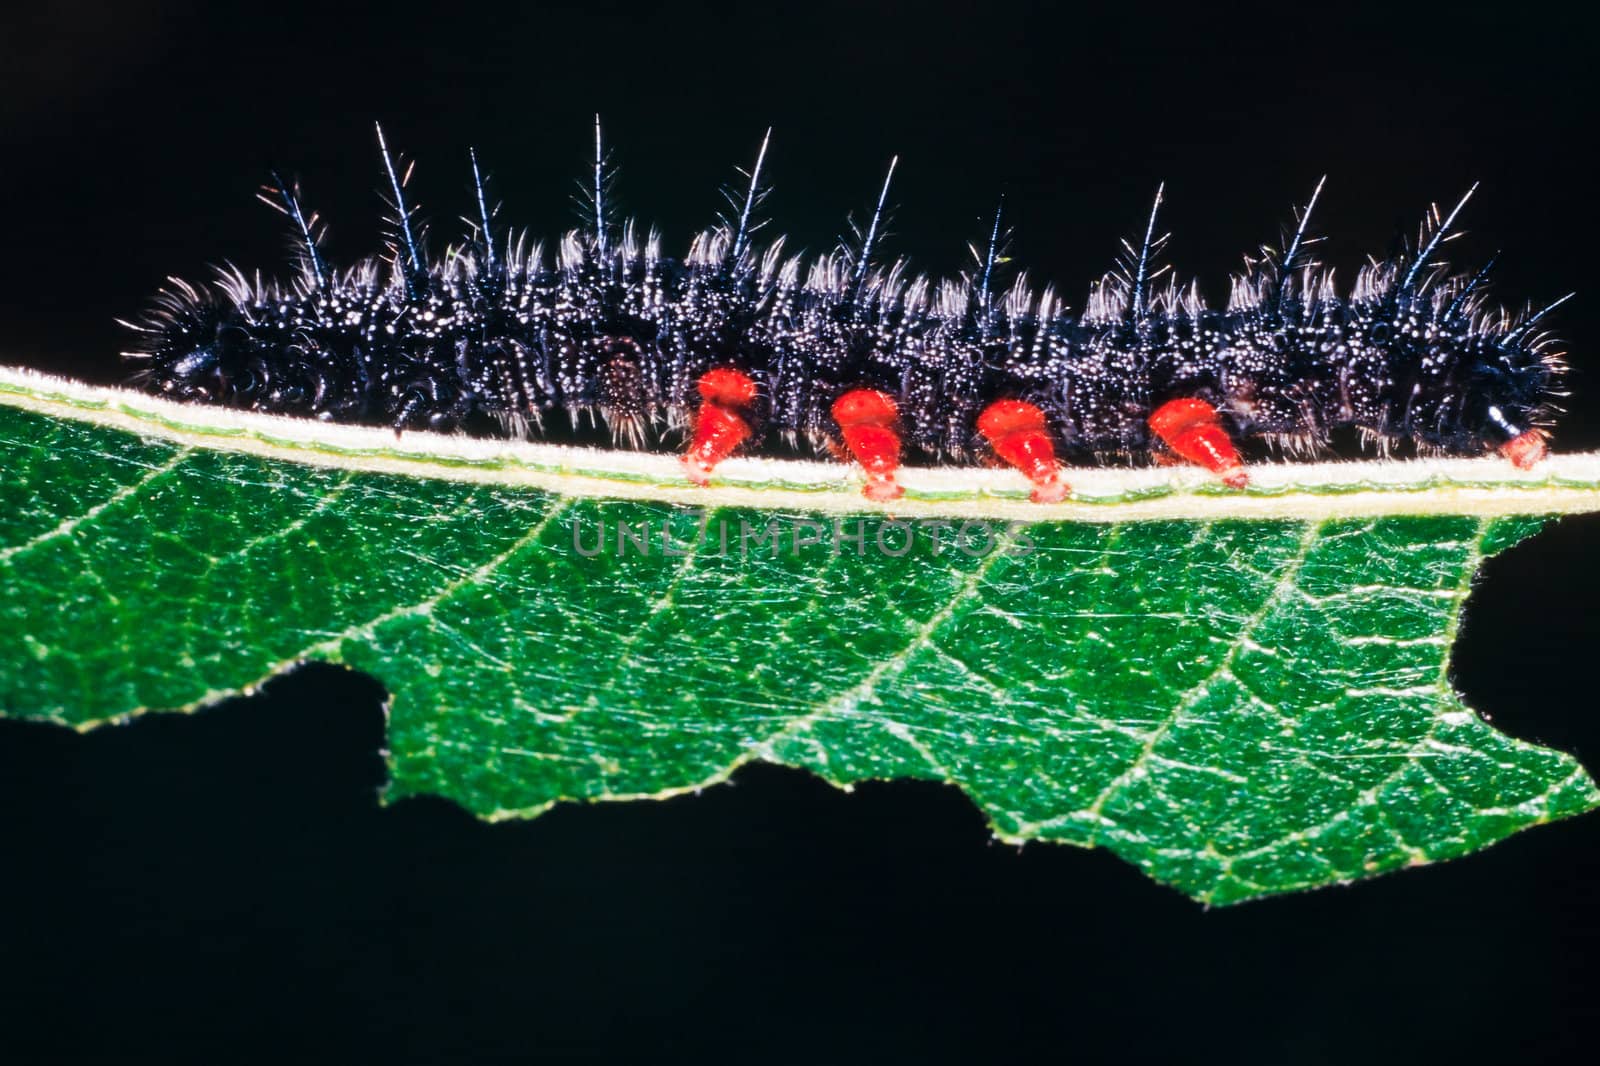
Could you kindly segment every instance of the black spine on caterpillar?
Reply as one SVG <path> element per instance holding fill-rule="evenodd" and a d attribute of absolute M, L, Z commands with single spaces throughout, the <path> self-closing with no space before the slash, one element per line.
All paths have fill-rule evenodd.
<path fill-rule="evenodd" d="M 1431 213 L 1414 250 L 1364 267 L 1348 296 L 1307 255 L 1310 202 L 1281 250 L 1265 248 L 1235 277 L 1226 309 L 1206 308 L 1195 286 L 1157 285 L 1159 191 L 1143 235 L 1075 317 L 1049 288 L 1035 294 L 1020 275 L 1003 295 L 998 290 L 1004 233 L 998 211 L 974 270 L 954 280 L 913 276 L 904 262 L 875 263 L 890 185 L 887 178 L 866 227 L 838 250 L 808 261 L 784 254 L 782 238 L 757 245 L 767 141 L 721 224 L 696 236 L 682 259 L 663 257 L 656 234 L 644 239 L 608 217 L 608 175 L 598 122 L 587 226 L 562 237 L 550 262 L 539 245 L 495 233 L 484 178 L 472 153 L 473 237 L 432 260 L 405 196 L 409 168 L 397 164 L 378 133 L 391 210 L 389 255 L 337 272 L 321 258 L 316 217 L 304 215 L 296 190 L 275 176 L 262 197 L 290 218 L 299 243 L 300 275 L 287 283 L 252 279 L 228 266 L 208 288 L 173 280 L 136 324 L 135 381 L 150 391 L 181 399 L 344 422 L 451 431 L 484 416 L 511 436 L 541 437 L 552 415 L 603 420 L 620 445 L 642 448 L 693 421 L 700 375 L 722 366 L 747 374 L 760 388 L 750 413 L 757 439 L 778 437 L 820 448 L 836 437 L 829 404 L 845 390 L 870 387 L 896 398 L 906 448 L 927 460 L 973 461 L 983 454 L 976 417 L 993 400 L 1013 397 L 1039 406 L 1067 453 L 1101 459 L 1149 456 L 1158 448 L 1147 417 L 1169 399 L 1194 398 L 1211 405 L 1234 433 L 1300 458 L 1323 453 L 1333 431 L 1352 427 L 1381 453 L 1398 444 L 1453 454 L 1477 454 L 1550 426 L 1563 365 L 1542 320 L 1563 300 L 1517 316 L 1485 309 L 1486 268 L 1473 275 L 1453 275 L 1438 254 L 1467 198 L 1443 219 Z"/>

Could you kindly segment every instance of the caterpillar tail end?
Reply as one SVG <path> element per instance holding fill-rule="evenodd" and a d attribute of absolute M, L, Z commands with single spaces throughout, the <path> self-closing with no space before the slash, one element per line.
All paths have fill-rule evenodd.
<path fill-rule="evenodd" d="M 1221 482 L 1229 488 L 1242 489 L 1248 485 L 1249 476 L 1231 439 L 1222 425 L 1217 412 L 1208 402 L 1194 398 L 1181 398 L 1166 402 L 1149 416 L 1148 424 L 1152 432 L 1182 459 L 1217 474 Z"/>
<path fill-rule="evenodd" d="M 878 502 L 888 502 L 902 497 L 904 493 L 895 476 L 900 463 L 901 439 L 897 428 L 898 408 L 890 394 L 870 389 L 854 389 L 841 394 L 832 405 L 832 415 L 840 427 L 846 448 L 866 472 L 867 479 L 862 491 L 864 498 Z"/>
<path fill-rule="evenodd" d="M 977 426 L 998 457 L 1023 473 L 1034 486 L 1029 500 L 1036 503 L 1057 503 L 1065 499 L 1071 489 L 1060 477 L 1060 467 L 1044 413 L 1037 405 L 1017 400 L 1000 400 L 989 405 L 978 417 Z"/>

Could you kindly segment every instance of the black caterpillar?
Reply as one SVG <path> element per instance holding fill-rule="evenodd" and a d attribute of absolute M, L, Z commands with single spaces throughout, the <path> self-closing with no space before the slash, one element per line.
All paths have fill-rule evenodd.
<path fill-rule="evenodd" d="M 1454 275 L 1438 256 L 1468 195 L 1443 219 L 1431 211 L 1414 250 L 1364 266 L 1347 298 L 1308 256 L 1307 224 L 1321 184 L 1280 249 L 1264 246 L 1235 278 L 1226 310 L 1207 309 L 1196 286 L 1156 285 L 1156 210 L 1117 268 L 1093 288 L 1083 314 L 1071 316 L 1050 288 L 1035 294 L 1022 276 L 1002 292 L 996 276 L 1006 238 L 999 215 L 969 274 L 938 281 L 872 259 L 883 224 L 888 179 L 864 233 L 810 262 L 783 253 L 783 239 L 756 245 L 766 141 L 727 217 L 694 239 L 682 260 L 662 257 L 658 239 L 607 218 L 608 173 L 597 126 L 588 224 L 560 239 L 552 265 L 537 244 L 498 235 L 475 152 L 471 157 L 478 221 L 468 242 L 429 258 L 380 128 L 379 150 L 393 200 L 390 254 L 336 272 L 321 257 L 316 216 L 303 213 L 296 189 L 275 176 L 262 196 L 295 224 L 301 275 L 288 283 L 253 281 L 231 266 L 208 288 L 174 280 L 137 324 L 137 384 L 182 400 L 405 429 L 459 430 L 483 422 L 512 437 L 559 435 L 597 417 L 619 445 L 642 449 L 689 432 L 689 475 L 699 482 L 734 448 L 765 441 L 853 454 L 869 471 L 869 495 L 890 499 L 902 449 L 925 461 L 978 462 L 997 454 L 1033 479 L 1036 499 L 1060 499 L 1056 452 L 1098 461 L 1176 455 L 1244 484 L 1235 435 L 1296 458 L 1324 454 L 1334 431 L 1351 428 L 1383 455 L 1397 444 L 1424 453 L 1471 454 L 1497 449 L 1524 467 L 1543 457 L 1563 363 L 1539 323 L 1560 302 L 1517 316 L 1485 309 L 1487 271 Z"/>

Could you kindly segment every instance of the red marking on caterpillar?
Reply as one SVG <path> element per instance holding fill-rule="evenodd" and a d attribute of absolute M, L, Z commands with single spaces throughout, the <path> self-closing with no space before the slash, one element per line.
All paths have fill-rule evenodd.
<path fill-rule="evenodd" d="M 392 208 L 390 253 L 338 271 L 323 259 L 316 216 L 302 211 L 298 191 L 275 176 L 262 197 L 290 218 L 300 243 L 299 274 L 288 282 L 259 282 L 230 267 L 209 287 L 174 281 L 135 324 L 134 380 L 148 390 L 185 400 L 345 422 L 534 437 L 573 436 L 585 417 L 609 428 L 618 447 L 682 450 L 686 477 L 703 485 L 718 462 L 742 449 L 798 447 L 851 456 L 865 471 L 868 498 L 896 499 L 901 463 L 1005 461 L 1028 477 L 1036 501 L 1065 497 L 1060 461 L 1159 461 L 1176 455 L 1241 488 L 1248 455 L 1318 456 L 1346 428 L 1379 453 L 1498 454 L 1524 468 L 1546 455 L 1564 363 L 1543 319 L 1563 300 L 1513 314 L 1488 308 L 1487 269 L 1454 275 L 1439 256 L 1467 197 L 1445 216 L 1431 210 L 1411 250 L 1367 265 L 1346 292 L 1310 256 L 1309 221 L 1321 184 L 1283 242 L 1245 261 L 1224 308 L 1207 306 L 1195 285 L 1156 284 L 1163 242 L 1154 209 L 1122 262 L 1093 288 L 1081 313 L 1072 313 L 1053 291 L 1002 279 L 1007 237 L 998 212 L 970 272 L 946 281 L 914 275 L 905 262 L 875 259 L 890 185 L 886 179 L 863 236 L 813 260 L 784 254 L 782 238 L 758 246 L 767 141 L 728 215 L 674 259 L 611 218 L 598 126 L 589 219 L 560 240 L 553 256 L 498 229 L 475 154 L 470 157 L 478 219 L 468 242 L 434 258 L 413 225 L 406 176 L 380 137 L 380 158 Z"/>
<path fill-rule="evenodd" d="M 1548 453 L 1545 430 L 1535 428 L 1524 432 L 1500 446 L 1501 453 L 1520 469 L 1530 469 L 1545 457 Z"/>
<path fill-rule="evenodd" d="M 751 426 L 737 411 L 752 404 L 756 395 L 756 383 L 741 371 L 718 367 L 702 375 L 696 385 L 703 400 L 696 415 L 692 442 L 683 459 L 688 479 L 699 486 L 705 486 L 715 465 L 725 459 L 751 435 Z"/>
<path fill-rule="evenodd" d="M 1170 400 L 1150 415 L 1148 423 L 1155 435 L 1183 459 L 1218 474 L 1224 484 L 1240 490 L 1246 486 L 1248 479 L 1237 451 L 1220 422 L 1216 410 L 1203 400 L 1185 398 Z"/>
<path fill-rule="evenodd" d="M 997 456 L 1023 473 L 1035 487 L 1029 499 L 1042 503 L 1060 502 L 1070 490 L 1060 477 L 1060 470 L 1045 414 L 1038 406 L 1018 400 L 1000 400 L 989 405 L 977 420 L 977 428 L 989 442 Z"/>
<path fill-rule="evenodd" d="M 892 396 L 884 392 L 870 389 L 855 389 L 843 394 L 832 404 L 832 416 L 838 424 L 846 446 L 853 457 L 861 464 L 868 477 L 862 493 L 870 500 L 889 501 L 901 497 L 904 491 L 894 479 L 900 460 L 901 440 L 895 426 L 898 419 L 898 409 Z"/>

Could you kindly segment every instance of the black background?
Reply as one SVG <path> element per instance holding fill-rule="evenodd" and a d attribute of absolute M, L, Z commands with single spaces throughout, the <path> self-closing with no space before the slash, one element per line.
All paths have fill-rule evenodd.
<path fill-rule="evenodd" d="M 470 1061 L 484 1058 L 833 1063 L 1079 1059 L 1275 1062 L 1550 1060 L 1592 1048 L 1600 1017 L 1591 972 L 1600 938 L 1600 816 L 1543 827 L 1473 857 L 1360 885 L 1207 912 L 1104 853 L 992 843 L 977 812 L 953 788 L 875 783 L 844 795 L 792 770 L 746 768 L 730 786 L 664 803 L 562 807 L 531 823 L 482 825 L 440 800 L 380 808 L 383 691 L 370 679 L 313 666 L 204 713 L 82 735 L 39 725 L 0 722 L 0 1049 L 7 1061 Z M 604 114 L 626 206 L 680 248 L 771 123 L 774 225 L 811 250 L 826 246 L 873 196 L 889 154 L 901 154 L 891 248 L 932 271 L 952 271 L 1003 191 L 1023 264 L 1077 302 L 1166 180 L 1172 258 L 1222 299 L 1226 273 L 1329 173 L 1320 222 L 1342 276 L 1413 228 L 1423 207 L 1483 180 L 1458 249 L 1469 263 L 1504 248 L 1499 295 L 1516 302 L 1580 291 L 1558 320 L 1579 373 L 1558 448 L 1600 447 L 1592 249 L 1594 28 L 1559 10 L 1522 2 L 1406 11 L 1336 5 L 1158 11 L 1142 6 L 737 5 L 448 7 L 74 3 L 0 15 L 0 359 L 108 382 L 119 376 L 117 327 L 169 273 L 196 277 L 221 258 L 276 269 L 286 245 L 278 219 L 251 198 L 269 164 L 293 170 L 331 225 L 330 255 L 345 262 L 376 246 L 375 118 L 419 164 L 415 187 L 442 240 L 465 209 L 465 146 L 491 161 L 508 217 L 543 234 L 566 228 L 596 109 Z M 1457 684 L 1498 727 L 1600 763 L 1592 677 L 1600 522 L 1568 519 L 1488 565 L 1457 650 Z"/>

